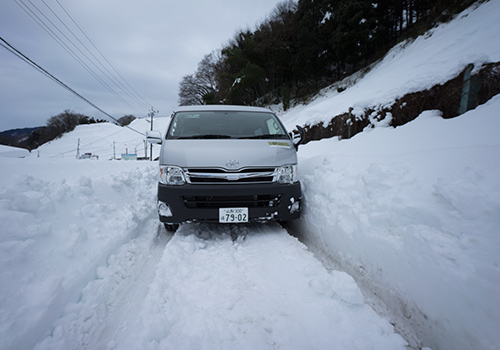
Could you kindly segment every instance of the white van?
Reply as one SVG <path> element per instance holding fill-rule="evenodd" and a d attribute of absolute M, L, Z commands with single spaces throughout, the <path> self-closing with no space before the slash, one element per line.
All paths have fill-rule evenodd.
<path fill-rule="evenodd" d="M 286 221 L 299 218 L 301 209 L 301 188 L 297 176 L 297 157 L 296 150 L 303 137 L 302 129 L 300 138 L 293 139 L 276 115 L 268 109 L 256 107 L 217 105 L 205 106 L 178 107 L 172 115 L 165 137 L 158 131 L 148 132 L 147 139 L 150 143 L 161 144 L 159 162 L 158 211 L 160 220 L 168 230 L 175 230 L 179 223 L 190 222 L 242 223 L 256 221 Z"/>

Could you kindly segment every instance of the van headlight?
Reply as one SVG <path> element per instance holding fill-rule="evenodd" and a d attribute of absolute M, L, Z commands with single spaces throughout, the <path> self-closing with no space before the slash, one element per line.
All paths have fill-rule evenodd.
<path fill-rule="evenodd" d="M 169 185 L 175 186 L 184 185 L 186 182 L 184 174 L 184 172 L 181 168 L 177 167 L 169 166 L 160 166 L 160 182 L 164 184 Z"/>
<path fill-rule="evenodd" d="M 277 171 L 277 182 L 283 184 L 291 184 L 296 182 L 297 180 L 297 165 L 285 165 L 287 166 L 282 166 L 276 169 Z"/>

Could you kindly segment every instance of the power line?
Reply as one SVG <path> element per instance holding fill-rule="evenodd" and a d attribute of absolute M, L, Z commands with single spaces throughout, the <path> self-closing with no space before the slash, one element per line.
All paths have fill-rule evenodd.
<path fill-rule="evenodd" d="M 71 14 L 62 4 L 59 0 L 55 0 L 59 5 L 85 37 L 101 56 L 113 70 L 137 97 L 138 99 L 142 101 L 144 106 L 148 108 L 152 105 L 144 99 L 124 78 L 118 71 L 114 66 L 106 57 L 103 53 L 90 37 L 87 33 Z"/>
<path fill-rule="evenodd" d="M 117 87 L 143 108 L 148 108 L 149 104 L 141 97 L 137 97 L 139 93 L 132 93 L 109 69 L 83 42 L 71 29 L 59 15 L 43 0 L 41 1 L 50 12 L 44 13 L 44 11 L 30 0 L 15 0 L 16 4 L 36 22 L 50 36 L 91 75 L 112 94 L 139 114 L 143 114 L 133 106 L 110 86 L 111 84 Z M 56 0 L 58 4 L 77 27 L 91 43 L 110 65 L 109 60 L 107 60 L 78 23 L 60 1 Z M 51 12 L 53 18 L 62 24 L 65 28 L 59 27 L 49 16 Z M 76 43 L 67 35 L 74 37 L 78 41 Z M 73 48 L 77 50 L 79 54 L 75 53 Z M 111 67 L 118 73 L 116 68 Z M 105 80 L 110 81 L 109 85 Z M 69 31 L 68 35 L 64 33 Z M 119 76 L 125 81 L 121 75 Z M 92 68 L 93 66 L 97 71 Z"/>
<path fill-rule="evenodd" d="M 145 100 L 127 83 L 123 77 L 109 61 L 78 22 L 62 4 L 59 0 L 55 0 L 61 8 L 84 36 L 114 71 L 131 89 L 127 88 L 106 66 L 82 41 L 57 14 L 56 12 L 52 10 L 48 4 L 43 0 L 42 1 L 45 5 L 64 26 L 102 67 L 107 72 L 103 72 L 100 68 L 96 66 L 108 79 L 114 83 L 124 92 L 144 108 L 149 108 L 150 104 Z"/>
<path fill-rule="evenodd" d="M 51 24 L 62 36 L 80 52 L 82 56 L 86 58 L 90 62 L 97 68 L 99 69 L 93 61 L 76 45 L 69 39 L 67 35 L 62 32 L 38 7 L 29 0 L 28 0 L 40 15 L 45 18 L 46 22 L 31 8 L 22 0 L 15 0 L 18 5 L 48 34 L 67 52 L 101 84 L 110 92 L 123 102 L 136 111 L 136 112 L 141 113 L 120 96 L 86 63 L 85 63 L 81 57 L 76 54 L 73 50 L 51 27 L 47 22 Z"/>
<path fill-rule="evenodd" d="M 10 52 L 27 63 L 48 77 L 67 90 L 87 103 L 111 119 L 119 123 L 118 120 L 87 99 L 81 95 L 64 83 L 32 60 L 15 48 L 4 39 L 0 35 L 0 40 L 4 44 L 0 43 L 0 46 L 4 47 Z M 145 134 L 134 129 L 127 125 L 126 126 L 127 128 L 135 132 L 145 136 Z"/>

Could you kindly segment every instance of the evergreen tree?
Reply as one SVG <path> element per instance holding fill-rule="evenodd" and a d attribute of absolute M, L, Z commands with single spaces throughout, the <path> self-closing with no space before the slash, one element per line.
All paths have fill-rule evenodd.
<path fill-rule="evenodd" d="M 257 26 L 255 31 L 241 30 L 217 54 L 201 62 L 195 74 L 185 76 L 181 82 L 179 94 L 181 104 L 226 103 L 252 104 L 279 101 L 283 95 L 282 87 L 286 86 L 292 98 L 300 98 L 334 82 L 373 62 L 405 36 L 414 36 L 433 26 L 437 20 L 447 19 L 475 1 L 473 0 L 360 0 L 287 0 L 278 4 L 270 16 Z"/>

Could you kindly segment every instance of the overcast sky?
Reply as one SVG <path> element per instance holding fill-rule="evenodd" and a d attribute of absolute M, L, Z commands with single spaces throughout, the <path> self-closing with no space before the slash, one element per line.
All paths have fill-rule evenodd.
<path fill-rule="evenodd" d="M 117 119 L 129 113 L 139 117 L 146 116 L 151 106 L 160 111 L 157 116 L 168 116 L 178 102 L 178 89 L 181 78 L 185 75 L 194 73 L 203 56 L 222 47 L 241 29 L 253 28 L 270 14 L 281 0 L 79 0 L 0 0 L 0 37 L 58 79 L 102 109 Z M 0 131 L 4 130 L 45 125 L 48 118 L 69 109 L 96 118 L 109 119 L 104 115 L 4 48 L 0 45 Z M 50 28 L 45 30 L 32 17 L 37 18 Z M 52 36 L 56 36 L 65 42 L 66 48 L 60 45 Z M 85 65 L 80 64 L 69 52 L 79 57 Z"/>

